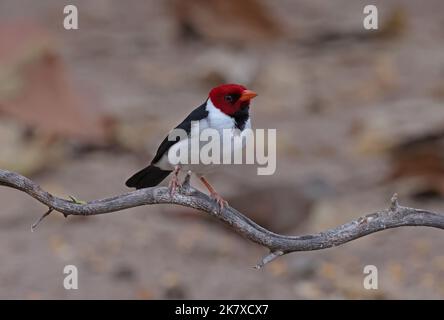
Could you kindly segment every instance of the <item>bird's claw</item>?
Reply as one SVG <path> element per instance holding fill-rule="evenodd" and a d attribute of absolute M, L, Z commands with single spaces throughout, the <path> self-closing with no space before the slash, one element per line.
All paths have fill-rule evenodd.
<path fill-rule="evenodd" d="M 176 193 L 177 189 L 182 187 L 177 176 L 173 176 L 169 183 L 169 189 L 170 195 L 172 195 Z"/>
<path fill-rule="evenodd" d="M 220 210 L 224 209 L 227 205 L 228 207 L 228 202 L 224 199 L 217 193 L 211 193 L 211 198 L 216 201 L 216 202 L 219 206 Z"/>

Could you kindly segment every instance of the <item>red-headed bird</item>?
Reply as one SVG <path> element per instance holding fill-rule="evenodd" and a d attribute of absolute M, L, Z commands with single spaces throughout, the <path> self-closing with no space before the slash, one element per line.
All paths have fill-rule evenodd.
<path fill-rule="evenodd" d="M 173 171 L 173 176 L 169 184 L 170 192 L 174 193 L 180 184 L 178 178 L 179 170 L 191 171 L 198 176 L 209 191 L 212 198 L 223 208 L 226 202 L 207 181 L 204 176 L 213 165 L 176 163 L 176 164 L 171 163 L 167 153 L 171 152 L 175 152 L 185 144 L 189 145 L 192 139 L 199 139 L 199 132 L 206 128 L 216 129 L 219 133 L 222 141 L 222 133 L 224 129 L 229 129 L 238 133 L 251 128 L 250 117 L 249 112 L 250 102 L 257 94 L 243 86 L 238 84 L 226 84 L 215 87 L 211 90 L 208 97 L 204 103 L 192 111 L 175 129 L 183 129 L 186 133 L 186 138 L 170 141 L 167 136 L 160 145 L 150 165 L 135 174 L 126 181 L 126 186 L 138 189 L 152 187 L 158 185 Z M 199 141 L 198 146 L 202 146 Z"/>

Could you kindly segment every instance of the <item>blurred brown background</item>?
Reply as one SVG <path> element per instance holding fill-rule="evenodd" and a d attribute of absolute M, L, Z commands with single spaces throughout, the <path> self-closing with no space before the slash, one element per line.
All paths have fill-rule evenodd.
<path fill-rule="evenodd" d="M 223 82 L 240 82 L 260 93 L 251 110 L 255 128 L 277 128 L 278 166 L 274 176 L 256 176 L 256 167 L 235 167 L 211 179 L 232 205 L 272 231 L 289 234 L 317 232 L 387 206 L 392 193 L 399 192 L 401 204 L 444 211 L 444 22 L 442 1 L 372 1 L 379 9 L 379 31 L 365 31 L 362 26 L 364 1 L 298 1 L 222 0 L 116 1 L 0 0 L 0 167 L 28 175 L 54 194 L 88 200 L 127 192 L 123 181 L 147 163 L 167 131 L 204 100 L 210 88 Z M 296 253 L 282 258 L 258 272 L 251 268 L 266 251 L 235 234 L 220 223 L 188 209 L 169 206 L 148 206 L 86 219 L 52 215 L 32 234 L 29 227 L 46 209 L 24 193 L 4 188 L 0 189 L 0 298 L 46 299 L 107 298 L 159 299 L 164 298 L 353 298 L 444 298 L 444 255 L 442 231 L 425 228 L 404 228 L 380 232 L 332 250 Z M 66 291 L 63 287 L 63 266 L 74 263 L 79 269 L 79 290 Z M 63 30 L 63 6 L 75 3 L 79 10 L 79 30 Z M 364 265 L 375 264 L 379 271 L 379 290 L 367 291 L 362 287 Z"/>

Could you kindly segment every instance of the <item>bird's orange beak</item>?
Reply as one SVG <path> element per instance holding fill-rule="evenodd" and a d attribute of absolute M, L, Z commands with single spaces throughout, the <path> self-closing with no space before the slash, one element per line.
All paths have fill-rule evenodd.
<path fill-rule="evenodd" d="M 238 99 L 241 101 L 247 101 L 251 99 L 252 99 L 258 95 L 257 93 L 251 90 L 244 90 L 242 93 L 240 98 Z"/>

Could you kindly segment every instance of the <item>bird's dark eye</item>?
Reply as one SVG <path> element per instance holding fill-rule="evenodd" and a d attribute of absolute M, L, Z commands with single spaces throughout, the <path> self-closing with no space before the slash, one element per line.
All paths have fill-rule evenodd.
<path fill-rule="evenodd" d="M 234 99 L 233 98 L 231 95 L 226 95 L 224 98 L 226 102 L 232 103 Z"/>

